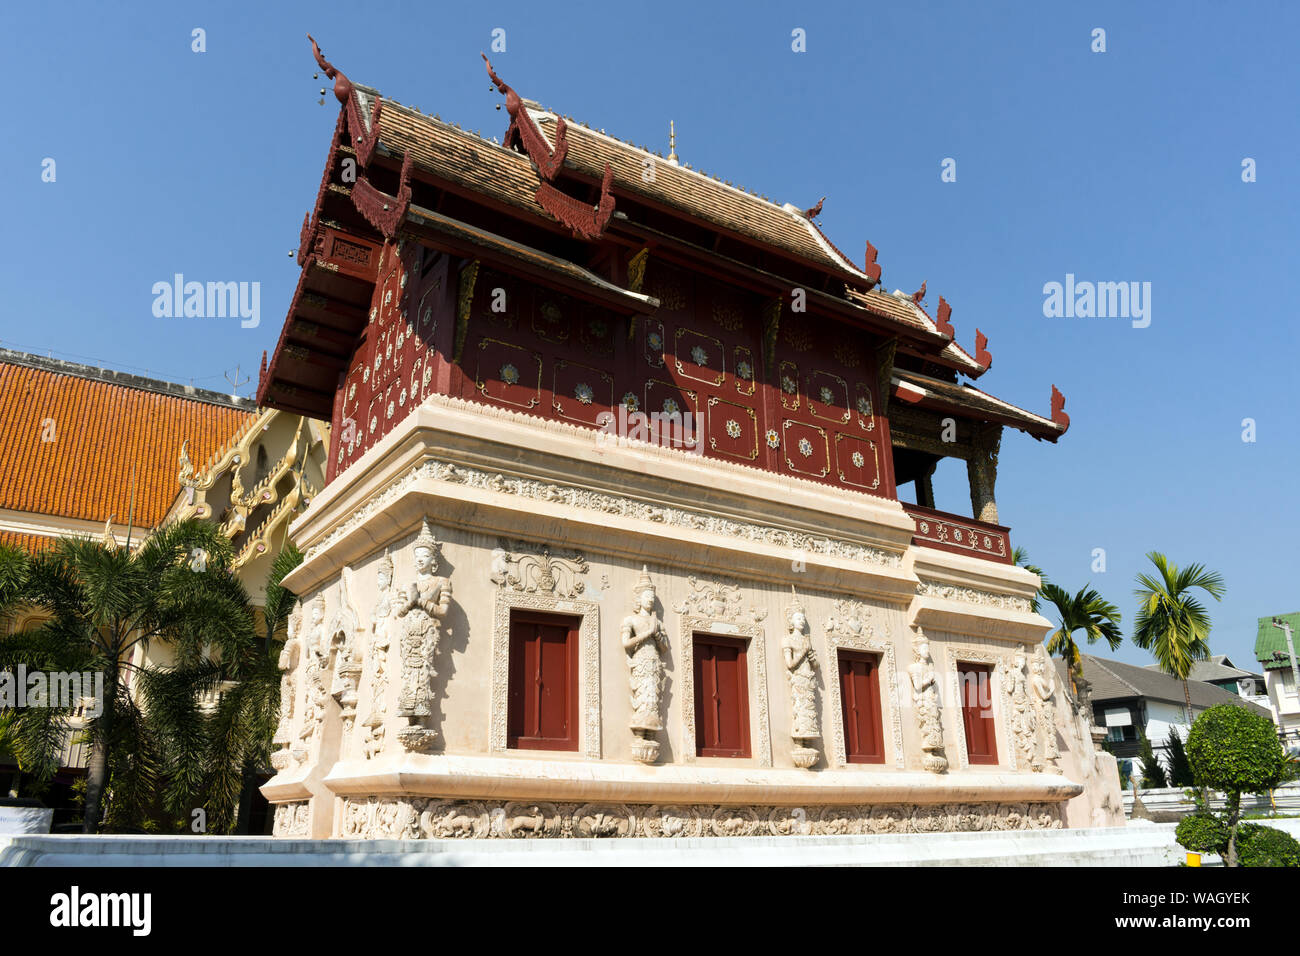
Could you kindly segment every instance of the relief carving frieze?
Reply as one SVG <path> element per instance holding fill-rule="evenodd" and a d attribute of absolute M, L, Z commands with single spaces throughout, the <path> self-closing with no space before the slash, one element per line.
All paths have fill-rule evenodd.
<path fill-rule="evenodd" d="M 582 577 L 589 571 L 589 566 L 582 554 L 575 552 L 566 557 L 552 555 L 548 546 L 543 546 L 539 553 L 515 553 L 508 551 L 503 542 L 493 550 L 490 565 L 490 580 L 499 587 L 519 592 L 547 594 L 572 599 L 582 595 L 587 587 Z"/>
<path fill-rule="evenodd" d="M 757 542 L 787 548 L 808 555 L 822 554 L 854 561 L 872 567 L 901 568 L 903 554 L 826 536 L 802 533 L 696 510 L 562 484 L 515 477 L 430 458 L 412 468 L 358 508 L 305 553 L 308 562 L 403 495 L 414 484 L 424 479 L 481 488 L 530 500 L 553 502 L 584 510 L 660 523 L 669 526 L 720 535 L 740 541 Z M 477 405 L 473 406 L 477 414 L 514 414 Z M 566 430 L 572 426 L 537 421 L 536 427 L 556 427 Z M 730 467 L 724 462 L 716 462 L 718 468 Z M 458 404 L 449 398 L 447 404 Z"/>
<path fill-rule="evenodd" d="M 1061 829 L 1064 811 L 1059 803 L 1026 803 L 863 804 L 799 807 L 760 805 L 704 805 L 588 804 L 516 801 L 501 805 L 434 798 L 373 796 L 343 798 L 340 836 L 373 839 L 469 839 L 750 837 L 1003 831 Z M 280 826 L 281 819 L 297 821 L 295 805 L 276 807 L 277 836 L 297 835 Z"/>

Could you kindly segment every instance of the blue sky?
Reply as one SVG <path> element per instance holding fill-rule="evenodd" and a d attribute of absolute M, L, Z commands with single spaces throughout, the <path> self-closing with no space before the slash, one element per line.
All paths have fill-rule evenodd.
<path fill-rule="evenodd" d="M 1133 578 L 1150 549 L 1222 571 L 1229 591 L 1214 611 L 1213 650 L 1250 662 L 1257 616 L 1300 609 L 1296 576 L 1300 529 L 1294 486 L 1300 458 L 1293 289 L 1300 246 L 1295 38 L 1300 12 L 1295 4 L 966 3 L 730 4 L 333 3 L 262 4 L 108 3 L 8 4 L 0 15 L 0 60 L 13 87 L 1 168 L 7 188 L 6 225 L 0 238 L 0 343 L 226 390 L 224 371 L 255 375 L 262 351 L 273 347 L 298 271 L 289 255 L 318 184 L 337 105 L 320 106 L 307 31 L 352 79 L 467 127 L 500 135 L 506 122 L 477 55 L 503 27 L 508 49 L 492 57 L 503 77 L 527 96 L 625 139 L 666 150 L 668 119 L 676 121 L 681 159 L 768 196 L 806 206 L 827 195 L 821 226 L 857 260 L 868 238 L 878 247 L 886 285 L 947 297 L 960 341 L 972 350 L 976 325 L 988 333 L 995 364 L 980 387 L 1045 415 L 1052 383 L 1066 393 L 1072 429 L 1056 447 L 1010 431 L 1004 439 L 997 495 L 1003 523 L 1053 579 L 1073 590 L 1090 581 L 1133 620 Z M 180 272 L 190 279 L 261 282 L 261 326 L 241 329 L 238 319 L 155 319 L 151 286 Z M 1151 282 L 1151 326 L 1138 330 L 1123 318 L 1044 318 L 1043 284 L 1078 280 Z M 939 508 L 970 514 L 963 469 L 950 461 L 935 483 Z M 1116 656 L 1140 664 L 1151 658 L 1127 644 Z M 193 28 L 206 30 L 206 53 L 191 52 Z M 956 182 L 940 181 L 943 159 L 956 159 Z M 1093 548 L 1106 549 L 1106 573 L 1092 572 Z M 1093 29 L 1106 30 L 1106 53 L 1091 52 Z M 1243 158 L 1256 160 L 1257 182 L 1242 182 Z M 806 53 L 791 51 L 793 29 L 806 30 Z M 56 182 L 41 182 L 44 158 L 56 160 Z M 1242 442 L 1244 418 L 1256 421 L 1256 442 Z"/>

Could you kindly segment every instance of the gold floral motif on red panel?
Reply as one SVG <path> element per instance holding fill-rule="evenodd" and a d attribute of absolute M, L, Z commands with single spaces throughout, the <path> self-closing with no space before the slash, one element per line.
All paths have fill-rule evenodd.
<path fill-rule="evenodd" d="M 757 459 L 759 448 L 758 424 L 756 414 L 752 408 L 715 397 L 708 399 L 708 432 L 710 448 L 722 454 L 748 461 Z"/>
<path fill-rule="evenodd" d="M 475 386 L 484 397 L 520 408 L 531 409 L 540 402 L 542 359 L 540 353 L 484 336 L 478 341 Z"/>
<path fill-rule="evenodd" d="M 830 452 L 828 439 L 825 430 L 819 426 L 797 422 L 787 419 L 783 423 L 782 445 L 787 467 L 796 473 L 820 478 L 826 476 L 830 470 Z"/>
<path fill-rule="evenodd" d="M 728 301 L 715 301 L 712 308 L 712 319 L 718 326 L 727 331 L 732 332 L 738 331 L 743 327 L 744 321 L 743 311 L 737 303 Z"/>
<path fill-rule="evenodd" d="M 781 362 L 779 368 L 779 378 L 778 382 L 782 407 L 791 411 L 800 409 L 800 391 L 798 366 L 790 362 Z"/>
<path fill-rule="evenodd" d="M 867 384 L 858 381 L 856 385 L 855 411 L 857 423 L 860 428 L 866 431 L 874 430 L 875 423 L 871 391 Z"/>
<path fill-rule="evenodd" d="M 755 376 L 753 355 L 750 349 L 737 346 L 734 350 L 734 378 L 736 388 L 739 394 L 748 396 L 754 394 L 755 386 Z"/>
<path fill-rule="evenodd" d="M 585 365 L 560 359 L 555 363 L 553 375 L 552 408 L 560 417 L 585 424 L 595 425 L 599 423 L 598 416 L 613 407 L 613 378 L 604 371 Z"/>
<path fill-rule="evenodd" d="M 880 483 L 879 454 L 876 444 L 869 440 L 846 434 L 836 434 L 836 456 L 839 479 L 844 483 L 871 490 L 878 488 Z"/>
<path fill-rule="evenodd" d="M 807 391 L 809 410 L 815 417 L 838 424 L 848 423 L 850 416 L 848 406 L 849 393 L 847 384 L 844 379 L 825 371 L 815 370 L 810 374 Z"/>
<path fill-rule="evenodd" d="M 782 336 L 787 344 L 797 352 L 806 352 L 812 349 L 813 345 L 812 338 L 807 329 L 791 320 L 781 327 Z"/>
<path fill-rule="evenodd" d="M 857 368 L 861 363 L 860 350 L 856 344 L 840 341 L 834 345 L 834 354 L 837 361 L 846 368 Z"/>
<path fill-rule="evenodd" d="M 532 313 L 532 328 L 537 335 L 547 341 L 559 344 L 566 344 L 571 336 L 571 323 L 569 303 L 561 299 L 539 298 Z"/>
<path fill-rule="evenodd" d="M 715 387 L 724 383 L 725 377 L 725 350 L 722 342 L 716 338 L 687 328 L 677 328 L 674 338 L 675 367 L 680 375 Z"/>
<path fill-rule="evenodd" d="M 653 368 L 664 368 L 664 327 L 662 321 L 646 320 L 644 324 L 644 354 L 647 364 Z"/>

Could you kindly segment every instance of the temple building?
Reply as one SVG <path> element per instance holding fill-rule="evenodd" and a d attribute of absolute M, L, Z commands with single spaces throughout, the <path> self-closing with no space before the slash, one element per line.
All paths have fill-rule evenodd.
<path fill-rule="evenodd" d="M 95 537 L 118 546 L 140 547 L 154 529 L 191 517 L 216 523 L 232 544 L 234 570 L 256 607 L 263 603 L 263 589 L 272 563 L 288 539 L 289 522 L 324 484 L 328 440 L 327 423 L 274 409 L 260 409 L 250 400 L 155 379 L 9 350 L 0 350 L 0 542 L 34 554 L 52 547 L 60 536 Z M 56 809 L 58 824 L 75 811 L 71 785 L 85 770 L 89 753 L 78 732 L 84 722 L 78 712 L 48 798 Z M 164 642 L 134 645 L 130 661 L 136 666 L 171 664 L 173 656 Z M 0 786 L 7 793 L 21 777 L 15 760 L 0 750 Z M 16 633 L 38 622 L 43 612 L 28 608 L 8 624 Z M 224 687 L 217 687 L 203 706 L 214 707 Z"/>
<path fill-rule="evenodd" d="M 255 403 L 201 389 L 28 353 L 0 349 L 0 542 L 33 554 L 50 549 L 61 536 L 95 537 L 134 547 L 164 520 L 177 495 L 175 454 L 187 439 L 192 453 L 204 459 L 216 453 L 233 431 L 250 418 Z M 89 754 L 76 731 L 84 724 L 80 711 L 71 722 L 73 730 L 64 746 L 59 769 L 45 797 L 56 810 L 55 824 L 63 824 L 76 812 L 73 785 L 85 772 Z M 17 790 L 21 777 L 15 758 L 0 749 L 0 794 Z M 29 608 L 7 623 L 10 630 L 19 632 L 40 620 L 41 612 Z"/>
<path fill-rule="evenodd" d="M 350 79 L 314 50 L 341 106 L 297 254 L 301 273 L 279 340 L 258 381 L 260 406 L 332 421 L 327 483 L 291 528 L 307 559 L 285 581 L 301 598 L 290 629 L 275 776 L 264 788 L 281 836 L 453 837 L 680 836 L 937 831 L 1123 824 L 1114 758 L 1099 751 L 1089 708 L 1075 705 L 1040 644 L 1051 624 L 1030 609 L 1039 578 L 1016 565 L 995 497 L 999 444 L 1008 428 L 1054 444 L 1069 429 L 1063 395 L 1051 388 L 1049 415 L 1036 415 L 973 386 L 993 363 L 986 336 L 976 330 L 974 354 L 958 344 L 950 304 L 925 305 L 926 292 L 886 292 L 872 243 L 856 263 L 816 226 L 821 207 L 783 206 L 527 101 L 486 63 L 509 118 L 502 143 L 392 101 Z M 937 511 L 929 480 L 941 458 L 967 462 L 971 516 Z M 900 503 L 897 487 L 911 481 L 919 504 Z"/>

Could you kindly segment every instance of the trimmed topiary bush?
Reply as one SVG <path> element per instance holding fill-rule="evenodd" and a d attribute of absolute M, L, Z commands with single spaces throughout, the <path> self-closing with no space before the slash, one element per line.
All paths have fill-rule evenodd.
<path fill-rule="evenodd" d="M 1263 793 L 1276 786 L 1284 774 L 1285 756 L 1272 722 L 1265 717 L 1232 704 L 1222 704 L 1208 709 L 1196 719 L 1187 737 L 1185 749 L 1198 786 L 1224 792 L 1227 799 L 1222 819 L 1229 835 L 1223 856 L 1225 864 L 1230 867 L 1238 865 L 1236 848 L 1241 794 L 1246 793 Z"/>
<path fill-rule="evenodd" d="M 1182 846 L 1191 852 L 1221 854 L 1226 850 L 1229 837 L 1228 827 L 1218 817 L 1203 813 L 1196 813 L 1181 819 L 1176 830 L 1176 840 Z"/>
<path fill-rule="evenodd" d="M 1252 793 L 1266 790 L 1281 771 L 1284 755 L 1272 722 L 1264 717 L 1232 704 L 1222 704 L 1209 709 L 1198 717 L 1188 735 L 1185 748 L 1198 784 L 1228 793 Z"/>
<path fill-rule="evenodd" d="M 1278 829 L 1257 824 L 1243 824 L 1238 828 L 1237 845 L 1239 865 L 1246 867 L 1300 867 L 1300 843 L 1287 833 Z"/>

